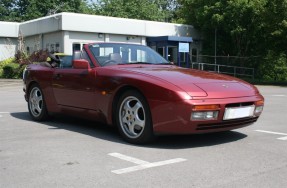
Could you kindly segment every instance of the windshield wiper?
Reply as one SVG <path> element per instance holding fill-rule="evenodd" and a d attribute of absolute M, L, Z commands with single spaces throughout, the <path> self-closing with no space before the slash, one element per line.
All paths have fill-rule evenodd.
<path fill-rule="evenodd" d="M 172 64 L 167 62 L 165 63 L 154 63 L 157 65 L 172 65 Z"/>
<path fill-rule="evenodd" d="M 118 65 L 122 65 L 137 64 L 141 64 L 156 65 L 172 65 L 172 64 L 167 62 L 165 63 L 156 63 L 142 62 L 132 62 L 128 63 L 122 63 Z"/>

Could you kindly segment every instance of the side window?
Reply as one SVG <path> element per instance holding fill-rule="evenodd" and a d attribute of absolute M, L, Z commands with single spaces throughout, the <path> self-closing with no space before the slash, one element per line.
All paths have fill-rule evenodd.
<path fill-rule="evenodd" d="M 81 54 L 81 58 L 87 60 L 89 62 L 90 66 L 90 67 L 94 67 L 94 65 L 90 59 L 86 51 L 83 49 Z"/>
<path fill-rule="evenodd" d="M 60 62 L 60 68 L 64 68 L 64 69 L 68 68 L 72 68 L 72 56 L 66 56 L 59 58 L 61 59 Z"/>

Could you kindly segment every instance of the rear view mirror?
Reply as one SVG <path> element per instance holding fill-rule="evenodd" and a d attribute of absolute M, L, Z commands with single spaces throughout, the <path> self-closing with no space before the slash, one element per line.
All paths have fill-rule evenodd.
<path fill-rule="evenodd" d="M 76 59 L 78 60 L 73 60 L 73 68 L 78 69 L 89 69 L 89 62 L 87 60 L 83 59 Z"/>

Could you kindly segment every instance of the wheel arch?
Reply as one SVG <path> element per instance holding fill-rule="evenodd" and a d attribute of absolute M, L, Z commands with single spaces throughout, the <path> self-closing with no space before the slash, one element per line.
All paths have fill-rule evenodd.
<path fill-rule="evenodd" d="M 47 120 L 49 115 L 48 113 L 44 95 L 42 90 L 38 82 L 34 81 L 30 81 L 28 86 L 27 89 L 27 95 L 26 93 L 28 100 L 28 106 L 29 112 L 33 120 L 38 121 L 43 121 Z M 39 97 L 42 96 L 39 99 L 33 102 L 30 101 L 31 97 L 30 99 L 31 92 L 35 92 L 35 90 L 40 93 L 40 96 L 36 95 Z M 39 107 L 31 107 L 35 105 Z M 34 94 L 32 96 L 34 99 Z M 30 104 L 33 103 L 32 105 Z"/>
<path fill-rule="evenodd" d="M 134 90 L 138 92 L 143 96 L 146 101 L 149 108 L 150 108 L 150 106 L 147 99 L 146 98 L 146 97 L 141 90 L 134 86 L 130 85 L 125 85 L 118 89 L 114 95 L 111 107 L 111 120 L 112 126 L 116 126 L 116 122 L 114 121 L 116 121 L 115 117 L 117 104 L 120 98 L 123 93 L 129 90 Z"/>
<path fill-rule="evenodd" d="M 34 81 L 29 82 L 29 83 L 26 89 L 27 97 L 28 99 L 29 95 L 29 92 L 32 86 L 36 84 L 40 85 L 39 84 L 38 82 L 33 80 Z"/>
<path fill-rule="evenodd" d="M 31 80 L 26 86 L 26 96 L 28 101 L 29 96 L 29 92 L 31 88 L 34 84 L 37 84 L 40 88 L 44 97 L 47 109 L 49 114 L 55 113 L 59 113 L 61 111 L 56 102 L 56 100 L 52 91 L 52 87 L 46 83 L 43 83 L 39 81 L 35 80 Z"/>
<path fill-rule="evenodd" d="M 117 127 L 119 132 L 123 139 L 130 143 L 135 144 L 144 144 L 153 141 L 155 137 L 153 129 L 153 120 L 149 102 L 144 94 L 141 90 L 136 87 L 132 86 L 124 86 L 117 91 L 114 97 L 112 111 L 113 111 L 112 115 L 113 125 Z M 122 109 L 122 101 L 131 100 L 137 101 L 141 103 L 140 109 L 142 107 L 144 116 L 142 116 L 136 111 L 131 108 L 129 109 L 134 112 L 129 112 L 131 118 L 129 123 L 134 131 L 132 131 L 133 133 L 129 131 L 131 127 L 127 128 L 127 124 L 123 125 L 123 120 L 119 116 L 118 112 Z M 136 133 L 135 126 L 136 119 L 145 123 L 142 124 L 142 129 L 137 129 L 139 132 Z M 136 124 L 139 125 L 141 124 Z"/>

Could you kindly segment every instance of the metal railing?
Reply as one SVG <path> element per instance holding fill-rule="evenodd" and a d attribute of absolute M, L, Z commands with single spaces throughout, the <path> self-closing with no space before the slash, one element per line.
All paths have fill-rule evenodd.
<path fill-rule="evenodd" d="M 235 77 L 251 77 L 253 80 L 254 78 L 254 68 L 250 68 L 234 66 L 230 66 L 217 64 L 199 63 L 192 63 L 192 67 L 190 68 L 196 69 L 219 73 L 231 75 Z"/>

